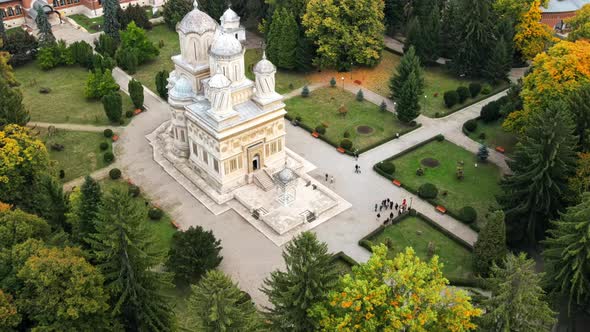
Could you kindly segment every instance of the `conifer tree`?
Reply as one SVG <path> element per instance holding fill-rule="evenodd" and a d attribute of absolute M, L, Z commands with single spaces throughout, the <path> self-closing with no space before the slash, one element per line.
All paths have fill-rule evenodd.
<path fill-rule="evenodd" d="M 136 109 L 141 109 L 143 108 L 144 98 L 144 92 L 143 85 L 138 81 L 134 79 L 133 79 L 129 81 L 128 85 L 128 89 L 130 97 Z"/>
<path fill-rule="evenodd" d="M 545 278 L 552 292 L 558 294 L 567 296 L 570 310 L 572 305 L 586 308 L 590 301 L 590 192 L 586 192 L 582 196 L 580 203 L 567 209 L 566 213 L 562 214 L 560 219 L 552 222 L 553 228 L 548 231 L 549 237 L 544 241 L 545 247 L 543 253 L 547 274 Z"/>
<path fill-rule="evenodd" d="M 279 62 L 281 38 L 280 34 L 282 29 L 282 11 L 278 10 L 273 11 L 272 19 L 267 32 L 265 36 L 266 38 L 265 43 L 266 41 L 265 49 L 268 60 L 275 64 Z"/>
<path fill-rule="evenodd" d="M 118 13 L 121 9 L 120 10 L 119 0 L 104 0 L 102 4 L 103 8 L 103 15 L 104 19 L 103 28 L 104 33 L 108 35 L 117 43 L 120 41 L 119 29 L 122 27 L 118 21 Z"/>
<path fill-rule="evenodd" d="M 477 240 L 474 246 L 473 264 L 476 272 L 483 276 L 487 276 L 494 263 L 500 264 L 505 257 L 507 252 L 506 241 L 505 216 L 502 211 L 496 211 L 487 216 L 487 223 L 480 232 Z"/>
<path fill-rule="evenodd" d="M 120 123 L 122 116 L 122 98 L 119 92 L 112 91 L 102 97 L 101 99 L 105 113 L 109 120 L 113 123 Z"/>
<path fill-rule="evenodd" d="M 489 155 L 489 151 L 486 145 L 485 144 L 481 144 L 477 154 L 478 159 L 482 161 L 486 161 L 488 159 Z"/>
<path fill-rule="evenodd" d="M 0 17 L 0 39 L 5 42 L 7 38 L 3 20 L 4 17 L 1 14 Z M 1 45 L 0 45 L 1 48 L 3 46 Z"/>
<path fill-rule="evenodd" d="M 504 193 L 499 197 L 499 201 L 506 214 L 508 241 L 512 242 L 522 240 L 526 235 L 530 243 L 534 244 L 544 233 L 549 219 L 554 217 L 563 207 L 568 178 L 573 172 L 575 166 L 576 156 L 574 151 L 577 138 L 574 134 L 574 125 L 564 103 L 556 102 L 548 108 L 534 112 L 531 118 L 528 129 L 517 147 L 513 160 L 507 162 L 513 174 L 504 178 L 501 184 Z"/>
<path fill-rule="evenodd" d="M 285 272 L 279 270 L 272 272 L 270 277 L 265 280 L 262 290 L 269 298 L 272 308 L 268 308 L 268 317 L 273 327 L 278 330 L 285 330 L 301 332 L 315 330 L 315 322 L 308 314 L 308 310 L 314 305 L 325 300 L 329 291 L 334 287 L 338 277 L 332 258 L 325 243 L 319 242 L 315 234 L 310 232 L 304 232 L 287 244 L 283 253 L 286 268 Z"/>
<path fill-rule="evenodd" d="M 508 74 L 512 66 L 512 55 L 509 51 L 509 47 L 508 42 L 507 43 L 502 36 L 495 44 L 494 48 L 492 51 L 491 55 L 487 60 L 482 72 L 483 76 L 488 79 L 494 84 L 501 81 L 506 81 L 508 78 Z"/>
<path fill-rule="evenodd" d="M 400 96 L 397 100 L 396 110 L 398 119 L 407 124 L 419 116 L 420 112 L 419 96 L 421 95 L 420 84 L 416 72 L 411 72 L 401 88 Z"/>
<path fill-rule="evenodd" d="M 277 66 L 281 68 L 292 70 L 295 69 L 297 62 L 295 57 L 298 45 L 299 33 L 298 26 L 296 21 L 292 14 L 283 9 L 281 14 L 282 18 L 281 20 L 280 39 L 278 50 L 278 61 Z"/>
<path fill-rule="evenodd" d="M 96 231 L 95 224 L 97 221 L 98 214 L 100 210 L 100 206 L 102 198 L 102 191 L 99 183 L 90 176 L 86 176 L 83 184 L 80 189 L 80 205 L 78 219 L 77 236 L 80 243 L 84 243 L 87 238 Z"/>
<path fill-rule="evenodd" d="M 400 29 L 405 26 L 404 15 L 404 7 L 407 1 L 403 0 L 384 0 L 384 16 L 386 31 L 388 35 L 392 36 Z"/>
<path fill-rule="evenodd" d="M 173 322 L 173 312 L 163 291 L 172 287 L 168 274 L 153 269 L 162 262 L 164 253 L 156 249 L 153 236 L 145 226 L 145 211 L 140 202 L 136 200 L 125 191 L 120 189 L 115 189 L 104 195 L 96 223 L 96 233 L 92 234 L 89 240 L 92 254 L 102 272 L 105 277 L 105 285 L 111 296 L 112 308 L 112 315 L 121 318 L 122 323 L 128 328 L 143 331 L 171 331 Z"/>
<path fill-rule="evenodd" d="M 573 116 L 574 121 L 576 125 L 576 133 L 578 136 L 578 145 L 581 150 L 585 152 L 590 151 L 590 84 L 586 83 L 571 93 L 568 101 L 569 109 Z"/>
<path fill-rule="evenodd" d="M 51 26 L 49 22 L 46 14 L 43 8 L 38 8 L 40 9 L 36 9 L 37 13 L 35 20 L 36 25 L 39 30 L 39 43 L 40 47 L 46 47 L 56 42 L 56 40 L 52 32 Z"/>
<path fill-rule="evenodd" d="M 441 31 L 440 30 L 440 13 L 438 6 L 434 5 L 427 16 L 415 16 L 409 23 L 407 31 L 407 37 L 404 48 L 406 52 L 410 46 L 414 46 L 416 54 L 420 59 L 422 64 L 431 64 L 436 62 L 440 54 L 440 50 L 439 43 Z"/>
<path fill-rule="evenodd" d="M 167 70 L 162 70 L 157 73 L 155 79 L 156 83 L 156 87 L 158 94 L 161 98 L 166 99 L 168 98 L 168 91 L 167 86 L 168 82 L 167 82 L 169 74 Z"/>
<path fill-rule="evenodd" d="M 441 56 L 452 59 L 455 55 L 457 50 L 457 44 L 459 41 L 459 27 L 457 23 L 461 17 L 459 8 L 460 0 L 450 0 L 443 6 L 440 32 L 440 48 Z"/>
<path fill-rule="evenodd" d="M 20 126 L 25 126 L 28 122 L 30 118 L 29 112 L 25 108 L 23 104 L 23 96 L 19 89 L 11 87 L 4 78 L 0 77 L 0 94 L 3 98 L 0 98 L 0 131 L 8 124 L 16 124 Z"/>
<path fill-rule="evenodd" d="M 419 95 L 423 94 L 424 84 L 424 80 L 423 71 L 421 67 L 420 59 L 416 55 L 414 47 L 410 47 L 404 54 L 399 65 L 396 68 L 395 72 L 391 78 L 389 84 L 392 99 L 396 100 L 400 97 L 403 85 L 404 85 L 411 73 L 415 73 L 417 80 L 417 90 Z"/>
<path fill-rule="evenodd" d="M 247 293 L 242 292 L 227 276 L 220 271 L 214 270 L 210 270 L 197 285 L 192 286 L 192 294 L 189 300 L 189 311 L 194 317 L 194 327 L 196 331 L 210 332 L 227 331 L 261 331 L 261 320 L 256 310 Z"/>
<path fill-rule="evenodd" d="M 492 291 L 492 297 L 484 302 L 486 313 L 483 317 L 483 327 L 490 331 L 549 331 L 555 320 L 555 314 L 550 308 L 545 299 L 545 293 L 540 285 L 543 275 L 535 273 L 534 261 L 528 258 L 522 253 L 517 256 L 510 253 L 502 263 L 502 267 L 494 265 L 491 270 L 491 277 L 487 279 Z"/>

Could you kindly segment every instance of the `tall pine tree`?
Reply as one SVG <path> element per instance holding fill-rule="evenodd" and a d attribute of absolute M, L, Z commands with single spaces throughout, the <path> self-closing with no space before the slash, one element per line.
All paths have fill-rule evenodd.
<path fill-rule="evenodd" d="M 567 186 L 567 180 L 574 170 L 576 158 L 575 149 L 577 138 L 574 134 L 574 125 L 564 103 L 556 102 L 547 109 L 534 112 L 530 121 L 528 129 L 517 147 L 513 160 L 507 162 L 514 175 L 506 176 L 501 185 L 504 193 L 498 198 L 506 214 L 508 241 L 513 243 L 527 237 L 530 244 L 534 244 L 545 232 L 549 219 L 555 217 L 557 212 L 562 210 Z"/>
<path fill-rule="evenodd" d="M 487 331 L 550 331 L 550 328 L 555 321 L 555 314 L 550 308 L 546 300 L 544 291 L 541 287 L 542 274 L 535 273 L 535 262 L 527 257 L 522 253 L 517 256 L 509 254 L 499 267 L 494 265 L 491 271 L 491 277 L 487 280 L 492 292 L 492 297 L 484 302 L 486 313 L 483 317 L 482 327 Z"/>
<path fill-rule="evenodd" d="M 512 66 L 512 54 L 508 52 L 510 47 L 502 36 L 496 43 L 491 55 L 487 60 L 485 66 L 482 71 L 482 76 L 489 80 L 494 84 L 503 81 L 507 81 L 509 72 Z"/>
<path fill-rule="evenodd" d="M 281 10 L 275 10 L 272 16 L 272 20 L 268 28 L 268 30 L 265 36 L 266 40 L 266 44 L 265 48 L 267 57 L 272 63 L 277 64 L 279 63 L 280 55 L 281 35 L 283 23 L 283 18 Z"/>
<path fill-rule="evenodd" d="M 576 133 L 578 136 L 579 142 L 578 140 L 579 148 L 585 152 L 590 152 L 590 84 L 588 83 L 583 85 L 571 93 L 568 101 L 569 109 L 573 116 L 574 121 L 576 125 Z"/>
<path fill-rule="evenodd" d="M 417 55 L 423 64 L 428 65 L 436 62 L 440 54 L 440 49 L 439 42 L 441 33 L 440 26 L 440 12 L 437 6 L 435 4 L 425 16 L 415 16 L 410 22 L 407 29 L 405 47 L 405 52 L 410 46 L 414 46 Z"/>
<path fill-rule="evenodd" d="M 121 27 L 120 23 L 118 20 L 118 15 L 117 15 L 120 10 L 119 0 L 104 0 L 102 6 L 103 4 L 103 16 L 104 20 L 103 27 L 103 31 L 112 38 L 117 44 L 120 40 L 119 31 Z"/>
<path fill-rule="evenodd" d="M 273 327 L 277 330 L 302 332 L 315 330 L 315 322 L 308 314 L 308 310 L 315 304 L 325 300 L 329 291 L 334 287 L 338 277 L 332 258 L 328 252 L 327 245 L 318 241 L 314 233 L 306 232 L 293 239 L 284 249 L 283 258 L 286 264 L 286 271 L 272 271 L 270 278 L 266 279 L 262 290 L 269 298 L 273 308 L 268 308 L 268 317 Z"/>
<path fill-rule="evenodd" d="M 23 104 L 23 96 L 19 89 L 11 87 L 3 77 L 0 77 L 0 94 L 3 98 L 0 98 L 0 131 L 8 124 L 16 124 L 24 127 L 28 122 L 30 118 L 28 110 L 26 110 Z"/>
<path fill-rule="evenodd" d="M 283 9 L 281 15 L 282 17 L 280 33 L 281 38 L 280 40 L 278 52 L 278 67 L 291 70 L 295 68 L 297 63 L 296 58 L 296 50 L 298 46 L 299 32 L 298 26 L 294 16 L 285 9 Z"/>
<path fill-rule="evenodd" d="M 55 37 L 52 32 L 51 26 L 49 22 L 46 14 L 43 8 L 36 9 L 37 15 L 35 19 L 35 22 L 39 31 L 39 47 L 46 47 L 52 44 L 56 41 Z"/>
<path fill-rule="evenodd" d="M 420 115 L 420 107 L 419 100 L 422 92 L 421 91 L 419 79 L 416 72 L 414 70 L 408 77 L 401 88 L 400 95 L 397 101 L 396 111 L 398 119 L 405 123 L 409 123 Z"/>
<path fill-rule="evenodd" d="M 494 263 L 499 264 L 505 257 L 507 252 L 506 243 L 505 214 L 501 211 L 495 211 L 488 216 L 486 225 L 482 229 L 474 246 L 473 264 L 476 271 L 478 273 L 482 276 L 487 276 Z"/>
<path fill-rule="evenodd" d="M 384 0 L 384 14 L 386 33 L 391 36 L 395 35 L 400 29 L 406 25 L 404 12 L 407 1 L 405 0 Z"/>
<path fill-rule="evenodd" d="M 83 184 L 80 189 L 80 206 L 78 220 L 78 227 L 77 236 L 80 243 L 85 243 L 85 240 L 92 234 L 96 232 L 95 224 L 96 224 L 102 198 L 102 191 L 99 183 L 90 176 L 86 176 Z"/>
<path fill-rule="evenodd" d="M 105 194 L 98 216 L 96 226 L 96 233 L 92 234 L 90 239 L 91 251 L 105 278 L 105 285 L 111 297 L 113 311 L 112 315 L 119 317 L 127 329 L 143 331 L 171 331 L 173 323 L 173 312 L 163 291 L 172 287 L 167 274 L 153 270 L 163 261 L 164 253 L 156 249 L 152 235 L 145 225 L 145 210 L 140 203 L 125 191 L 117 188 Z"/>
<path fill-rule="evenodd" d="M 543 254 L 547 273 L 546 280 L 551 292 L 562 295 L 567 296 L 570 309 L 572 305 L 587 308 L 590 303 L 590 192 L 586 192 L 582 196 L 581 202 L 577 205 L 567 209 L 560 219 L 552 222 L 553 228 L 548 231 L 549 237 L 544 241 L 545 247 Z"/>
<path fill-rule="evenodd" d="M 419 91 L 420 96 L 423 92 L 424 86 L 424 77 L 421 65 L 420 60 L 416 55 L 414 47 L 410 47 L 402 58 L 400 64 L 396 68 L 395 72 L 391 78 L 389 84 L 392 99 L 396 100 L 400 97 L 402 88 L 411 73 L 416 73 Z"/>

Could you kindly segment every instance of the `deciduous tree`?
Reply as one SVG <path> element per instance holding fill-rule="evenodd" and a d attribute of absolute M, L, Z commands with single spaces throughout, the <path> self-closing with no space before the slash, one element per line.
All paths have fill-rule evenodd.
<path fill-rule="evenodd" d="M 14 210 L 0 211 L 0 249 L 8 249 L 17 244 L 22 243 L 31 238 L 38 239 L 45 239 L 50 235 L 51 230 L 47 222 L 36 215 L 30 214 L 18 209 Z"/>
<path fill-rule="evenodd" d="M 482 311 L 472 306 L 466 293 L 460 290 L 451 290 L 447 288 L 448 281 L 442 276 L 442 266 L 435 255 L 429 262 L 421 261 L 415 254 L 412 248 L 407 248 L 392 260 L 387 258 L 387 248 L 383 244 L 373 247 L 373 254 L 368 262 L 353 267 L 353 273 L 342 276 L 336 289 L 330 292 L 326 301 L 317 304 L 310 312 L 311 316 L 317 319 L 322 330 L 327 331 L 341 330 L 360 331 L 378 331 L 382 330 L 401 331 L 405 330 L 428 331 L 468 331 L 477 328 L 472 319 L 481 315 Z"/>
<path fill-rule="evenodd" d="M 577 11 L 575 16 L 565 21 L 571 30 L 568 35 L 568 39 L 574 41 L 578 39 L 590 39 L 590 4 L 587 4 Z"/>
<path fill-rule="evenodd" d="M 1 326 L 8 331 L 17 327 L 21 321 L 22 318 L 18 311 L 13 298 L 10 294 L 3 292 L 0 288 L 0 326 Z M 0 19 L 0 24 L 3 24 L 1 20 Z"/>
<path fill-rule="evenodd" d="M 516 47 L 526 59 L 531 60 L 538 54 L 544 51 L 552 40 L 551 32 L 547 26 L 541 22 L 541 15 L 540 0 L 537 0 L 532 3 L 528 12 L 523 15 L 519 23 L 516 27 L 514 38 L 515 45 Z"/>
<path fill-rule="evenodd" d="M 272 307 L 268 309 L 268 317 L 272 325 L 277 330 L 302 331 L 309 331 L 316 330 L 315 320 L 308 315 L 308 311 L 315 303 L 326 301 L 328 292 L 334 287 L 338 277 L 337 272 L 326 244 L 318 241 L 314 233 L 304 232 L 287 244 L 283 253 L 283 258 L 286 265 L 286 271 L 274 270 L 269 278 L 265 279 L 262 291 L 269 297 Z"/>
<path fill-rule="evenodd" d="M 138 64 L 142 64 L 155 57 L 159 54 L 159 50 L 147 37 L 145 30 L 141 29 L 133 22 L 128 24 L 126 29 L 122 31 L 120 36 L 121 40 L 121 44 L 118 52 L 130 53 L 137 54 Z"/>

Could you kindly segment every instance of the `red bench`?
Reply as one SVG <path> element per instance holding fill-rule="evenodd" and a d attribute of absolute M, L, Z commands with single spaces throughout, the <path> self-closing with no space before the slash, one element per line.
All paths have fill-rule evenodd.
<path fill-rule="evenodd" d="M 341 153 L 345 153 L 345 149 L 341 147 L 339 147 L 338 146 L 337 151 Z"/>
<path fill-rule="evenodd" d="M 113 135 L 112 138 L 113 143 L 114 142 L 118 141 L 119 137 L 118 135 Z"/>
<path fill-rule="evenodd" d="M 499 146 L 498 145 L 495 149 L 497 152 L 501 153 L 505 153 L 505 149 L 503 147 Z"/>
<path fill-rule="evenodd" d="M 397 187 L 401 187 L 401 182 L 398 180 L 394 179 L 393 182 L 393 184 L 397 186 Z"/>
<path fill-rule="evenodd" d="M 141 113 L 143 111 L 140 109 L 135 109 L 134 114 L 135 115 L 137 115 Z"/>
<path fill-rule="evenodd" d="M 439 212 L 443 214 L 445 214 L 447 210 L 446 209 L 445 207 L 439 205 L 438 207 L 437 205 L 435 209 Z"/>
<path fill-rule="evenodd" d="M 172 226 L 176 229 L 179 229 L 180 227 L 175 221 L 171 220 L 171 222 Z"/>
<path fill-rule="evenodd" d="M 314 131 L 311 135 L 316 138 L 320 137 L 319 136 L 319 133 L 315 132 Z"/>

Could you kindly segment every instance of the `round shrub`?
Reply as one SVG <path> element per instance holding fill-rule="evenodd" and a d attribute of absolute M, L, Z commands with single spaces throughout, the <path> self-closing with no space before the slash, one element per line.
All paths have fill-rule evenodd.
<path fill-rule="evenodd" d="M 322 125 L 318 125 L 315 129 L 315 131 L 321 135 L 324 135 L 326 131 L 326 127 Z"/>
<path fill-rule="evenodd" d="M 444 135 L 440 134 L 439 133 L 436 137 L 436 140 L 439 142 L 441 142 L 445 140 L 445 139 Z"/>
<path fill-rule="evenodd" d="M 465 129 L 470 132 L 474 132 L 477 128 L 477 122 L 475 119 L 471 119 L 467 121 L 466 121 L 464 125 Z"/>
<path fill-rule="evenodd" d="M 444 93 L 444 98 L 445 106 L 448 108 L 450 108 L 459 102 L 459 93 L 458 95 L 457 91 L 451 90 L 453 91 L 448 91 Z"/>
<path fill-rule="evenodd" d="M 121 176 L 121 170 L 117 168 L 114 168 L 109 171 L 109 177 L 114 180 L 116 180 L 120 178 Z"/>
<path fill-rule="evenodd" d="M 107 142 L 101 142 L 99 146 L 100 148 L 100 150 L 104 151 L 108 149 L 109 145 Z"/>
<path fill-rule="evenodd" d="M 125 116 L 128 118 L 130 118 L 134 116 L 134 112 L 130 110 L 129 110 L 125 112 Z"/>
<path fill-rule="evenodd" d="M 475 209 L 473 207 L 469 206 L 465 206 L 460 210 L 459 215 L 459 219 L 463 222 L 469 224 L 474 223 L 477 218 L 477 213 Z"/>
<path fill-rule="evenodd" d="M 115 158 L 113 153 L 111 152 L 105 152 L 103 156 L 103 160 L 108 163 L 110 163 L 115 160 L 113 159 Z"/>
<path fill-rule="evenodd" d="M 340 147 L 346 150 L 351 150 L 351 149 L 353 145 L 352 141 L 348 139 L 343 139 L 340 143 Z"/>
<path fill-rule="evenodd" d="M 491 87 L 489 85 L 485 85 L 484 87 L 483 85 L 481 92 L 483 95 L 487 95 L 491 93 Z"/>
<path fill-rule="evenodd" d="M 430 183 L 425 183 L 419 187 L 418 193 L 419 197 L 427 199 L 431 199 L 435 198 L 438 194 L 438 190 L 436 186 L 434 184 Z"/>
<path fill-rule="evenodd" d="M 349 138 L 350 136 L 350 132 L 349 131 L 345 131 L 343 134 L 344 139 L 345 138 Z"/>
<path fill-rule="evenodd" d="M 464 86 L 460 86 L 456 90 L 459 96 L 459 102 L 462 103 L 468 99 L 471 95 L 469 90 L 468 88 Z"/>
<path fill-rule="evenodd" d="M 128 194 L 133 197 L 138 197 L 140 193 L 140 188 L 136 185 L 130 184 L 128 188 Z"/>
<path fill-rule="evenodd" d="M 471 97 L 474 98 L 480 93 L 482 88 L 481 84 L 477 83 L 470 83 L 469 85 L 469 89 Z"/>
<path fill-rule="evenodd" d="M 380 169 L 384 172 L 391 175 L 392 174 L 394 173 L 396 169 L 394 164 L 391 162 L 384 162 L 380 164 Z"/>
<path fill-rule="evenodd" d="M 111 138 L 113 135 L 114 134 L 112 130 L 110 129 L 105 129 L 103 132 L 104 137 L 109 138 Z"/>
<path fill-rule="evenodd" d="M 493 101 L 482 107 L 480 114 L 481 119 L 485 122 L 492 122 L 500 118 L 501 117 L 500 110 L 500 105 L 497 101 Z"/>
<path fill-rule="evenodd" d="M 148 213 L 148 217 L 152 220 L 160 220 L 163 216 L 164 213 L 163 212 L 160 208 L 156 207 L 153 207 L 149 209 Z"/>

